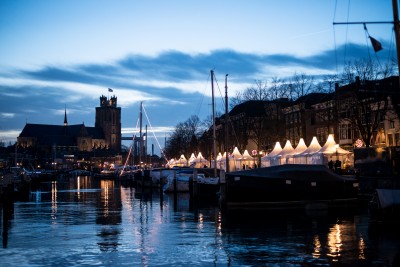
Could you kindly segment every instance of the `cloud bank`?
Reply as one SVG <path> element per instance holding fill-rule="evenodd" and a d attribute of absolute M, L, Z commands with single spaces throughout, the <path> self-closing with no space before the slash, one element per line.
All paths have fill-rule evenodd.
<path fill-rule="evenodd" d="M 321 75 L 334 73 L 342 69 L 344 62 L 375 56 L 370 47 L 354 44 L 348 44 L 307 57 L 299 57 L 288 54 L 259 54 L 243 53 L 231 50 L 218 50 L 207 53 L 190 54 L 177 51 L 165 51 L 155 56 L 147 56 L 131 54 L 111 62 L 100 64 L 89 63 L 64 66 L 45 65 L 35 69 L 9 69 L 0 71 L 0 97 L 1 101 L 0 118 L 0 140 L 14 140 L 26 123 L 63 124 L 63 114 L 66 107 L 69 124 L 84 123 L 89 126 L 94 126 L 95 114 L 95 107 L 99 105 L 99 96 L 112 94 L 118 96 L 118 104 L 122 109 L 122 125 L 124 132 L 135 127 L 140 101 L 146 106 L 154 128 L 164 129 L 166 136 L 177 123 L 184 121 L 192 115 L 198 115 L 201 119 L 210 114 L 211 93 L 210 84 L 210 70 L 215 69 L 217 88 L 222 90 L 225 74 L 229 73 L 229 95 L 234 96 L 236 91 L 241 91 L 253 85 L 255 80 L 265 80 L 275 77 L 286 77 L 298 72 Z M 378 55 L 382 62 L 386 62 L 392 52 L 385 48 Z M 112 88 L 114 93 L 108 93 L 108 88 Z M 384 47 L 389 45 L 384 43 Z"/>

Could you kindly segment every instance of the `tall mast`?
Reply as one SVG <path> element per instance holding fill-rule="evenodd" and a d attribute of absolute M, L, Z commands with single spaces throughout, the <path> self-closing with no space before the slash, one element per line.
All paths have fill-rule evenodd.
<path fill-rule="evenodd" d="M 398 68 L 399 82 L 400 80 L 400 29 L 398 11 L 398 6 L 397 1 L 399 0 L 392 0 L 393 15 L 394 23 L 394 27 L 396 44 L 397 58 Z M 399 83 L 399 88 L 400 86 L 400 81 Z"/>
<path fill-rule="evenodd" d="M 228 74 L 226 74 L 225 79 L 225 145 L 226 157 L 225 168 L 227 173 L 229 171 L 229 167 L 228 150 L 228 124 L 228 93 L 227 80 Z"/>
<path fill-rule="evenodd" d="M 217 165 L 216 156 L 216 136 L 215 117 L 215 112 L 214 93 L 214 72 L 215 71 L 211 70 L 211 79 L 212 97 L 212 111 L 213 129 L 213 149 L 214 167 L 214 177 L 217 177 L 217 168 L 216 163 Z"/>
<path fill-rule="evenodd" d="M 141 165 L 142 161 L 143 142 L 142 129 L 142 103 L 141 101 L 140 108 L 140 128 L 139 139 L 140 137 L 139 144 L 139 165 Z"/>

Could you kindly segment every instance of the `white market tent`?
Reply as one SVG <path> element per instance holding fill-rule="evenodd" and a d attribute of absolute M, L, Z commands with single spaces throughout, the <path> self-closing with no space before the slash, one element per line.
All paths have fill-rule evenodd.
<path fill-rule="evenodd" d="M 171 158 L 168 162 L 167 164 L 169 167 L 173 167 L 175 163 L 176 159 L 175 158 Z"/>
<path fill-rule="evenodd" d="M 294 162 L 292 163 L 299 164 L 312 164 L 311 160 L 311 156 L 316 153 L 321 149 L 321 147 L 316 137 L 314 136 L 310 144 L 307 149 L 300 153 L 295 155 L 293 155 Z"/>
<path fill-rule="evenodd" d="M 216 159 L 217 163 L 217 169 L 225 169 L 225 167 L 226 153 L 225 151 L 223 156 L 220 151 L 219 154 L 218 154 Z"/>
<path fill-rule="evenodd" d="M 191 167 L 194 167 L 196 158 L 197 157 L 193 154 L 195 153 L 192 153 L 188 161 L 188 165 Z"/>
<path fill-rule="evenodd" d="M 332 134 L 330 134 L 326 142 L 322 148 L 316 153 L 315 152 L 312 156 L 312 162 L 315 164 L 326 164 L 328 160 L 328 157 L 333 156 L 335 156 L 337 160 L 345 159 L 343 158 L 352 152 L 350 152 L 339 147 L 339 146 L 334 140 L 334 138 Z"/>
<path fill-rule="evenodd" d="M 285 145 L 283 148 L 279 153 L 272 157 L 270 157 L 270 164 L 271 166 L 278 165 L 286 164 L 286 159 L 287 155 L 291 153 L 294 149 L 292 145 L 289 140 L 287 140 Z"/>
<path fill-rule="evenodd" d="M 237 147 L 235 147 L 231 155 L 229 155 L 229 171 L 234 171 L 239 170 L 241 165 L 240 164 L 240 160 L 241 162 L 242 155 L 239 151 Z"/>
<path fill-rule="evenodd" d="M 182 154 L 178 160 L 175 160 L 174 164 L 175 166 L 179 166 L 181 167 L 186 166 L 188 162 L 184 155 Z"/>
<path fill-rule="evenodd" d="M 196 168 L 203 168 L 205 166 L 209 166 L 209 161 L 202 156 L 201 152 L 199 152 L 195 160 L 194 159 L 195 167 Z"/>
<path fill-rule="evenodd" d="M 290 153 L 286 156 L 287 164 L 293 164 L 294 162 L 294 156 L 299 154 L 303 152 L 307 149 L 307 144 L 306 146 L 305 142 L 303 138 L 300 138 L 299 142 L 295 149 Z"/>
<path fill-rule="evenodd" d="M 241 161 L 242 167 L 244 163 L 246 169 L 253 164 L 254 164 L 254 159 L 248 152 L 248 150 L 245 150 L 242 156 Z"/>
<path fill-rule="evenodd" d="M 261 158 L 261 167 L 267 167 L 271 166 L 270 161 L 270 159 L 274 157 L 279 153 L 282 151 L 282 146 L 281 148 L 280 142 L 276 142 L 274 149 L 267 155 Z"/>

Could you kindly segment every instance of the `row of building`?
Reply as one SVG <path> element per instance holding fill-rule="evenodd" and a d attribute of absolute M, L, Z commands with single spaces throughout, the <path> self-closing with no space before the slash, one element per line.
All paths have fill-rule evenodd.
<path fill-rule="evenodd" d="M 294 101 L 284 98 L 267 101 L 255 100 L 247 101 L 234 107 L 229 113 L 228 122 L 223 115 L 216 121 L 216 130 L 218 151 L 225 151 L 232 147 L 237 146 L 241 150 L 265 152 L 271 151 L 277 141 L 284 143 L 288 140 L 296 146 L 302 137 L 308 145 L 315 135 L 322 146 L 330 134 L 333 134 L 336 143 L 346 150 L 352 151 L 357 147 L 394 147 L 400 145 L 400 128 L 399 117 L 400 111 L 399 107 L 400 101 L 399 76 L 393 76 L 385 79 L 372 81 L 361 81 L 358 77 L 355 82 L 344 86 L 336 85 L 333 93 L 311 93 L 300 97 Z M 210 151 L 204 146 L 201 150 L 204 156 L 209 155 Z M 208 131 L 204 137 L 206 141 L 211 135 L 211 131 Z"/>

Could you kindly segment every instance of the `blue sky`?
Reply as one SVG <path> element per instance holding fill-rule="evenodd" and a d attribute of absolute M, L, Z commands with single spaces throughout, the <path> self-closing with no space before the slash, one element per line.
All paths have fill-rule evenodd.
<path fill-rule="evenodd" d="M 108 88 L 112 88 L 122 110 L 122 128 L 125 136 L 131 135 L 135 129 L 141 100 L 143 102 L 152 127 L 160 138 L 167 137 L 176 124 L 196 115 L 203 119 L 211 113 L 210 103 L 211 87 L 209 83 L 210 70 L 214 69 L 217 81 L 216 90 L 217 103 L 224 92 L 224 77 L 228 73 L 229 96 L 254 85 L 255 80 L 267 80 L 273 77 L 291 77 L 295 72 L 316 75 L 340 72 L 344 61 L 367 56 L 372 51 L 362 25 L 333 25 L 333 22 L 376 21 L 393 21 L 392 0 L 224 0 L 220 1 L 148 0 L 144 1 L 134 0 L 0 0 L 0 141 L 14 143 L 26 123 L 62 124 L 66 105 L 69 125 L 83 123 L 88 126 L 94 126 L 95 109 L 102 94 L 108 96 Z M 381 42 L 384 49 L 377 54 L 381 61 L 387 61 L 389 54 L 395 54 L 391 24 L 367 24 L 369 34 Z"/>

